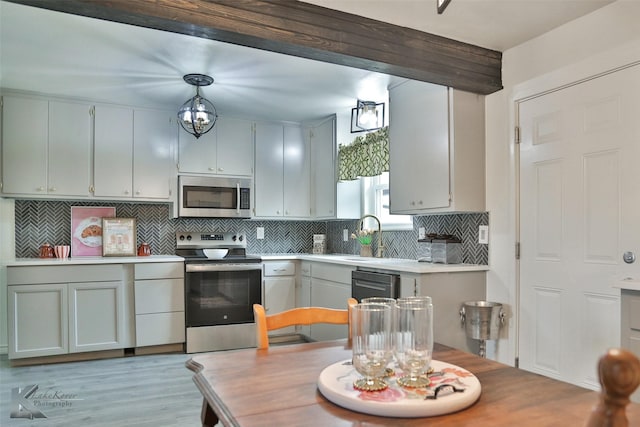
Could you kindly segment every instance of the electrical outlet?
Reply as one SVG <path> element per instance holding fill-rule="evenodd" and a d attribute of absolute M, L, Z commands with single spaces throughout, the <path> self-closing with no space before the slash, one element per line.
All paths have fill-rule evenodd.
<path fill-rule="evenodd" d="M 419 227 L 419 239 L 425 239 L 426 237 L 426 232 L 425 227 Z"/>
<path fill-rule="evenodd" d="M 343 241 L 346 242 L 347 242 L 349 238 L 349 234 L 348 229 L 343 229 Z"/>
<path fill-rule="evenodd" d="M 488 244 L 488 240 L 489 236 L 488 237 L 489 227 L 486 225 L 481 225 L 479 226 L 478 239 L 478 243 L 481 244 Z"/>
<path fill-rule="evenodd" d="M 256 236 L 258 240 L 264 239 L 264 227 L 257 227 L 256 230 Z"/>

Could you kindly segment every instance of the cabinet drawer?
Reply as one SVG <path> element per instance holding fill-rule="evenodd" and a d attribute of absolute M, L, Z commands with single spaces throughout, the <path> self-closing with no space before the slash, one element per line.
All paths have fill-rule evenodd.
<path fill-rule="evenodd" d="M 183 279 L 168 279 L 164 280 L 135 280 L 135 311 L 136 315 L 142 314 L 184 311 L 184 283 Z"/>
<path fill-rule="evenodd" d="M 184 264 L 181 262 L 168 262 L 164 263 L 143 263 L 135 264 L 134 272 L 135 280 L 156 279 L 183 278 L 184 276 Z"/>
<path fill-rule="evenodd" d="M 351 284 L 351 272 L 356 268 L 322 263 L 314 263 L 312 269 L 312 277 L 345 284 Z"/>
<path fill-rule="evenodd" d="M 640 330 L 640 296 L 635 296 L 633 297 L 626 297 L 630 300 L 628 302 L 629 310 L 629 328 L 635 330 Z"/>
<path fill-rule="evenodd" d="M 295 261 L 284 261 L 282 262 L 272 262 L 264 263 L 264 276 L 290 276 L 295 275 Z"/>
<path fill-rule="evenodd" d="M 185 323 L 184 312 L 174 312 L 172 313 L 167 313 L 145 314 L 136 316 L 136 346 L 140 347 L 144 346 L 180 343 L 185 341 Z"/>
<path fill-rule="evenodd" d="M 48 284 L 55 283 L 111 281 L 115 281 L 122 280 L 123 274 L 123 266 L 120 264 L 112 264 L 108 265 L 77 265 L 55 266 L 12 266 L 7 268 L 7 281 L 9 285 L 28 284 Z"/>

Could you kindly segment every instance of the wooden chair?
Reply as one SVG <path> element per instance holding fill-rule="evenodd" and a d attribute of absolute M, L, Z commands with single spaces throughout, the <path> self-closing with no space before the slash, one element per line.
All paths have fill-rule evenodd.
<path fill-rule="evenodd" d="M 600 399 L 598 403 L 593 409 L 585 427 L 628 427 L 628 421 L 625 410 L 630 401 L 629 397 L 640 384 L 640 360 L 632 353 L 623 349 L 612 349 L 599 359 L 598 372 L 601 389 Z"/>
<path fill-rule="evenodd" d="M 291 309 L 283 312 L 271 315 L 266 315 L 263 305 L 257 304 L 253 305 L 254 316 L 256 324 L 257 344 L 257 349 L 267 349 L 269 345 L 268 332 L 290 326 L 299 325 L 309 325 L 318 323 L 337 324 L 350 324 L 350 311 L 353 306 L 357 304 L 357 300 L 353 298 L 349 298 L 347 302 L 347 309 L 333 309 L 318 307 L 304 307 Z M 349 329 L 349 339 L 352 333 Z"/>

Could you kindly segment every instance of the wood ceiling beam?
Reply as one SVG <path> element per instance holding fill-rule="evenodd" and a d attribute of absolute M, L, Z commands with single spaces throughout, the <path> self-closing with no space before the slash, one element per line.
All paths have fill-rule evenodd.
<path fill-rule="evenodd" d="M 501 74 L 502 53 L 431 34 L 306 3 L 290 0 L 78 0 L 7 0 L 13 2 L 63 12 L 236 44 L 286 54 L 439 84 L 479 94 L 489 94 L 502 89 Z"/>

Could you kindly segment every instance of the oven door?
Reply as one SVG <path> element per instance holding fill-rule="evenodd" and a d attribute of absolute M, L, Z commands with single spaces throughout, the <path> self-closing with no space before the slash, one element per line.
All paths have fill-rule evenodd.
<path fill-rule="evenodd" d="M 261 264 L 230 264 L 200 263 L 198 264 L 187 264 L 185 268 L 185 311 L 187 327 L 212 326 L 250 323 L 254 323 L 253 304 L 263 304 L 262 287 Z"/>

